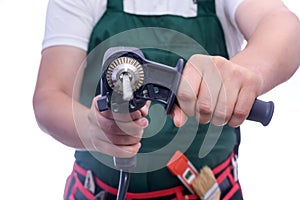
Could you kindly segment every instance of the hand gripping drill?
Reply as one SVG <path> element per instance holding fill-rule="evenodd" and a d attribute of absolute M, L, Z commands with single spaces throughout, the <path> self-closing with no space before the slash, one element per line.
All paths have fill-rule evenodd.
<path fill-rule="evenodd" d="M 139 49 L 130 47 L 114 47 L 107 50 L 104 55 L 102 69 L 102 73 L 99 86 L 97 90 L 101 95 L 97 101 L 99 111 L 112 110 L 112 112 L 123 113 L 133 112 L 143 107 L 148 100 L 160 103 L 164 106 L 166 114 L 169 114 L 172 108 L 176 98 L 176 94 L 179 84 L 184 65 L 183 59 L 179 59 L 175 67 L 168 66 L 163 64 L 147 60 Z M 120 170 L 120 176 L 117 200 L 121 200 L 125 199 L 126 193 L 128 188 L 130 176 L 130 169 L 134 168 L 136 164 L 136 157 L 130 158 L 120 158 L 114 157 L 114 166 Z M 267 126 L 271 120 L 274 109 L 274 102 L 266 102 L 256 99 L 254 103 L 247 119 L 254 121 L 259 122 L 265 126 Z"/>

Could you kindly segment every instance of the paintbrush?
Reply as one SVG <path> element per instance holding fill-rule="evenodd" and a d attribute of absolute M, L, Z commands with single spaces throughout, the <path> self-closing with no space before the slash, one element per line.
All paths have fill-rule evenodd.
<path fill-rule="evenodd" d="M 220 200 L 221 192 L 218 184 L 212 171 L 208 166 L 204 166 L 201 170 L 200 172 L 192 182 L 192 187 L 195 192 L 200 198 L 202 200 Z"/>

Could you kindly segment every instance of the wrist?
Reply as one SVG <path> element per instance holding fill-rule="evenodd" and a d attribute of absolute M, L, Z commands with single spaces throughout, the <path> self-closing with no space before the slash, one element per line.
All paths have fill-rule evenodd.
<path fill-rule="evenodd" d="M 243 50 L 230 59 L 231 62 L 240 66 L 241 67 L 245 68 L 254 74 L 257 83 L 259 87 L 258 94 L 258 96 L 263 94 L 273 88 L 276 84 L 273 76 L 276 69 L 276 67 L 274 70 L 274 65 L 275 63 L 270 62 L 266 59 L 262 59 L 258 56 L 257 56 L 255 52 L 252 52 L 248 50 Z"/>

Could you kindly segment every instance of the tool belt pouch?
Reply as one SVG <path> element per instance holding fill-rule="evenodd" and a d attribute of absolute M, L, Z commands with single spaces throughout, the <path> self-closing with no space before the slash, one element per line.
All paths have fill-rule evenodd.
<path fill-rule="evenodd" d="M 213 169 L 213 173 L 215 174 L 216 179 L 221 191 L 221 199 L 224 200 L 243 200 L 241 188 L 238 180 L 237 173 L 237 163 L 236 158 L 234 153 L 232 153 L 230 157 L 224 162 Z"/>
<path fill-rule="evenodd" d="M 94 199 L 94 195 L 85 187 L 84 186 L 82 179 L 86 178 L 84 176 L 79 174 L 74 171 L 73 171 L 71 175 L 68 177 L 65 189 L 64 196 L 64 200 L 92 200 Z"/>

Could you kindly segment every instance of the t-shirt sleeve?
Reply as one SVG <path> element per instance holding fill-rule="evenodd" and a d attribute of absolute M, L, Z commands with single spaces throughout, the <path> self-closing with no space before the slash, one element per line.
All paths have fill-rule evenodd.
<path fill-rule="evenodd" d="M 42 48 L 44 49 L 51 46 L 62 45 L 67 45 L 77 47 L 82 49 L 87 50 L 89 38 L 92 30 L 94 26 L 105 11 L 106 7 L 106 1 L 92 0 L 49 0 L 46 16 L 44 39 L 42 44 Z"/>
<path fill-rule="evenodd" d="M 235 54 L 241 50 L 242 45 L 244 41 L 244 38 L 239 29 L 235 18 L 236 11 L 238 7 L 244 0 L 215 0 L 216 2 L 216 9 L 217 15 L 222 25 L 224 32 L 227 48 L 230 57 L 234 56 Z"/>
<path fill-rule="evenodd" d="M 223 6 L 225 11 L 225 15 L 228 16 L 229 19 L 232 25 L 233 25 L 237 28 L 238 28 L 237 23 L 235 17 L 236 11 L 238 7 L 244 0 L 223 0 Z"/>

